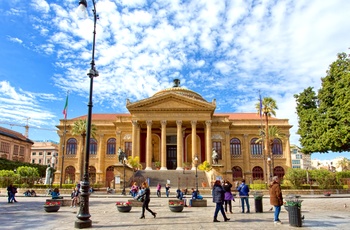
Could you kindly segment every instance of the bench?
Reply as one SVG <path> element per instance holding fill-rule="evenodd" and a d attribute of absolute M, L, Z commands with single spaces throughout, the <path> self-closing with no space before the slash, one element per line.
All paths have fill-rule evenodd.
<path fill-rule="evenodd" d="M 61 206 L 70 206 L 71 204 L 71 200 L 69 199 L 46 199 L 46 202 L 60 202 L 61 204 Z"/>
<path fill-rule="evenodd" d="M 192 207 L 207 207 L 207 200 L 205 199 L 200 200 L 198 199 L 194 199 L 196 200 L 192 200 Z"/>
<path fill-rule="evenodd" d="M 143 204 L 144 203 L 134 199 L 129 199 L 128 202 L 130 202 L 131 206 L 134 207 L 142 207 Z"/>

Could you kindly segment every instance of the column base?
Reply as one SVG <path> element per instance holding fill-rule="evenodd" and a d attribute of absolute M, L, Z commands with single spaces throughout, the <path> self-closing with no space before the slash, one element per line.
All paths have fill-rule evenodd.
<path fill-rule="evenodd" d="M 146 167 L 145 170 L 153 170 L 152 167 Z"/>
<path fill-rule="evenodd" d="M 167 167 L 161 167 L 160 170 L 168 170 Z"/>
<path fill-rule="evenodd" d="M 177 167 L 176 170 L 184 170 L 183 167 Z"/>
<path fill-rule="evenodd" d="M 81 229 L 84 228 L 88 228 L 92 227 L 92 221 L 89 219 L 85 220 L 76 220 L 75 222 L 75 226 L 73 227 Z"/>

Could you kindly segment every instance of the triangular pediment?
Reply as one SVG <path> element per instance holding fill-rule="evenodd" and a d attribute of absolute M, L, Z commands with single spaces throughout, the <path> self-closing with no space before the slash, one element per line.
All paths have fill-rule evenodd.
<path fill-rule="evenodd" d="M 126 107 L 131 113 L 134 111 L 214 111 L 216 106 L 215 102 L 211 103 L 207 102 L 207 101 L 191 98 L 173 93 L 169 93 L 164 95 L 159 96 L 155 96 L 142 100 L 132 103 L 128 102 Z"/>

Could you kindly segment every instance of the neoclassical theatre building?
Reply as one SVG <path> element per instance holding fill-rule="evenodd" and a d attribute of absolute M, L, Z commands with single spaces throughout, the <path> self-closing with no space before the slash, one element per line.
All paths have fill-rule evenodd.
<path fill-rule="evenodd" d="M 200 163 L 207 161 L 212 163 L 212 152 L 214 148 L 218 154 L 220 169 L 228 179 L 246 178 L 246 180 L 264 180 L 266 176 L 266 157 L 261 143 L 256 142 L 259 138 L 259 131 L 262 127 L 261 117 L 256 113 L 215 113 L 216 101 L 209 102 L 196 92 L 181 87 L 175 83 L 174 87 L 161 90 L 150 97 L 139 101 L 132 102 L 127 99 L 126 106 L 129 112 L 128 114 L 92 114 L 92 123 L 96 128 L 96 135 L 90 139 L 89 168 L 90 183 L 100 183 L 107 187 L 114 178 L 114 167 L 119 164 L 118 153 L 119 146 L 128 156 L 139 157 L 144 170 L 155 170 L 155 162 L 160 162 L 160 173 L 164 170 L 183 170 L 184 165 L 189 165 L 194 169 L 193 160 L 196 155 Z M 67 120 L 60 120 L 59 128 L 60 143 L 57 170 L 55 174 L 55 182 L 59 181 L 62 173 L 63 183 L 73 183 L 79 181 L 82 165 L 82 151 L 85 146 L 80 135 L 73 136 L 71 132 L 74 122 L 80 119 L 86 119 L 87 115 Z M 269 121 L 269 125 L 278 127 L 281 133 L 285 134 L 286 138 L 282 139 L 274 139 L 272 150 L 272 166 L 274 174 L 283 176 L 286 171 L 291 165 L 289 134 L 290 126 L 287 119 L 279 119 L 271 117 Z M 62 171 L 62 153 L 64 154 Z M 66 135 L 63 134 L 66 127 Z"/>

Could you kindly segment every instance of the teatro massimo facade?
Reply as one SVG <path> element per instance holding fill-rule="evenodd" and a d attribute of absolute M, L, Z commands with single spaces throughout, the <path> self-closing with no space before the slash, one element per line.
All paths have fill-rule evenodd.
<path fill-rule="evenodd" d="M 212 152 L 214 148 L 219 156 L 218 164 L 227 179 L 234 180 L 238 178 L 245 178 L 249 181 L 266 179 L 267 156 L 265 156 L 261 142 L 257 142 L 262 124 L 260 116 L 254 111 L 250 113 L 215 113 L 216 101 L 208 102 L 195 92 L 175 84 L 174 87 L 162 90 L 148 98 L 136 102 L 126 101 L 127 114 L 92 114 L 92 123 L 96 128 L 96 134 L 90 139 L 89 168 L 90 184 L 100 183 L 104 186 L 109 186 L 115 175 L 114 167 L 120 163 L 118 159 L 118 148 L 122 148 L 128 156 L 139 157 L 144 170 L 156 170 L 155 162 L 160 163 L 160 173 L 164 170 L 183 170 L 185 164 L 194 170 L 193 159 L 197 156 L 200 165 L 204 160 L 212 163 Z M 55 183 L 59 182 L 63 171 L 62 179 L 64 183 L 74 183 L 79 181 L 83 162 L 82 151 L 85 146 L 80 135 L 72 135 L 72 129 L 74 122 L 80 119 L 86 120 L 87 115 L 71 119 L 61 120 L 58 126 L 60 139 L 58 162 L 55 177 Z M 279 119 L 273 117 L 269 119 L 269 126 L 277 126 L 280 132 L 286 136 L 282 139 L 274 139 L 272 150 L 272 161 L 268 161 L 273 170 L 273 174 L 283 176 L 287 169 L 291 167 L 291 160 L 289 136 L 290 125 L 287 119 Z"/>

